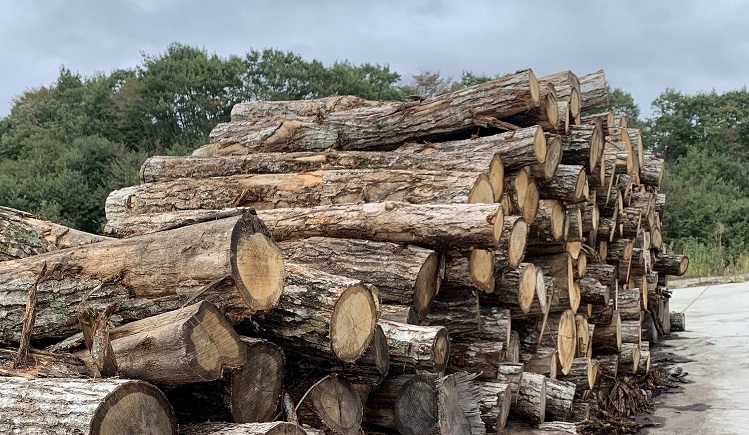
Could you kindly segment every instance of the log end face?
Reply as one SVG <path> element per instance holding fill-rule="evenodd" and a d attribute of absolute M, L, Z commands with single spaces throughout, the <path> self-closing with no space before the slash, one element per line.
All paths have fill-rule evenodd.
<path fill-rule="evenodd" d="M 233 276 L 241 297 L 251 312 L 263 311 L 273 308 L 278 304 L 284 287 L 285 271 L 282 251 L 271 237 L 266 227 L 256 215 L 247 212 L 237 223 L 233 231 L 231 247 L 232 252 L 231 259 Z"/>
<path fill-rule="evenodd" d="M 492 220 L 493 228 L 493 237 L 494 247 L 500 246 L 500 244 L 503 232 L 504 220 L 504 211 L 502 206 L 498 204 L 496 213 L 493 217 L 493 222 Z"/>
<path fill-rule="evenodd" d="M 548 306 L 546 287 L 545 276 L 543 270 L 540 268 L 536 268 L 535 293 L 543 312 L 547 312 L 549 307 Z"/>
<path fill-rule="evenodd" d="M 195 321 L 189 321 L 181 331 L 184 335 L 183 342 L 188 343 L 187 350 L 187 356 L 190 360 L 190 366 L 196 375 L 207 381 L 219 379 L 226 368 L 237 368 L 245 364 L 247 357 L 247 347 L 240 339 L 226 318 L 216 306 L 206 301 L 200 303 L 198 310 L 194 317 Z M 206 346 L 210 346 L 211 351 L 206 351 Z"/>
<path fill-rule="evenodd" d="M 575 358 L 577 346 L 577 326 L 574 312 L 568 309 L 561 314 L 557 331 L 557 343 L 559 362 L 563 375 L 568 375 L 572 368 L 573 361 Z"/>
<path fill-rule="evenodd" d="M 508 262 L 510 267 L 517 268 L 522 260 L 525 254 L 528 235 L 528 226 L 525 220 L 521 219 L 517 219 L 511 231 L 508 247 Z"/>
<path fill-rule="evenodd" d="M 544 166 L 544 179 L 548 180 L 554 177 L 561 161 L 563 148 L 561 136 L 555 135 L 547 139 L 546 146 L 547 151 Z"/>
<path fill-rule="evenodd" d="M 546 118 L 549 125 L 556 129 L 559 123 L 559 118 L 558 103 L 555 91 L 553 89 L 553 85 L 549 84 L 550 89 L 551 87 L 551 92 L 547 91 L 545 98 L 545 106 L 544 104 Z"/>
<path fill-rule="evenodd" d="M 488 173 L 491 186 L 493 190 L 494 198 L 494 202 L 498 202 L 502 197 L 504 190 L 504 165 L 501 156 L 497 153 L 491 159 Z"/>
<path fill-rule="evenodd" d="M 542 164 L 546 162 L 547 156 L 547 143 L 545 135 L 542 128 L 540 126 L 536 126 L 536 131 L 534 135 L 534 151 L 536 158 L 537 163 Z M 558 114 L 556 104 L 554 104 L 554 108 L 555 116 L 557 116 L 557 120 L 554 124 L 558 121 Z M 547 111 L 550 109 L 547 105 Z"/>
<path fill-rule="evenodd" d="M 538 107 L 540 104 L 540 88 L 538 80 L 533 71 L 529 69 L 528 72 L 528 78 L 530 89 L 531 102 L 529 107 Z"/>
<path fill-rule="evenodd" d="M 538 278 L 537 269 L 535 265 L 531 263 L 523 263 L 522 271 L 520 277 L 520 287 L 518 292 L 519 300 L 519 304 L 522 311 L 526 313 L 530 310 L 531 306 L 536 295 L 536 291 Z M 542 277 L 542 283 L 543 281 L 543 275 Z"/>
<path fill-rule="evenodd" d="M 354 362 L 366 351 L 372 339 L 377 321 L 377 308 L 372 291 L 363 285 L 357 284 L 344 290 L 335 305 L 330 321 L 330 336 L 332 353 L 343 362 Z"/>
<path fill-rule="evenodd" d="M 522 211 L 522 217 L 527 222 L 533 222 L 537 215 L 539 207 L 540 194 L 538 185 L 534 179 L 530 177 L 526 192 L 525 202 Z"/>
<path fill-rule="evenodd" d="M 438 422 L 438 392 L 436 382 L 425 376 L 417 375 L 404 384 L 394 406 L 396 428 L 399 433 L 406 435 L 420 435 L 432 433 Z"/>
<path fill-rule="evenodd" d="M 105 434 L 122 435 L 138 433 L 161 434 L 177 434 L 177 421 L 171 406 L 162 392 L 154 386 L 142 381 L 129 381 L 117 387 L 101 401 L 91 420 L 90 429 L 90 434 Z"/>
<path fill-rule="evenodd" d="M 431 308 L 435 296 L 439 287 L 439 274 L 440 258 L 435 252 L 431 252 L 427 257 L 418 273 L 415 284 L 413 299 L 413 306 L 419 318 L 421 319 L 425 318 Z"/>
<path fill-rule="evenodd" d="M 282 349 L 274 344 L 260 339 L 248 348 L 247 364 L 233 374 L 232 391 L 232 416 L 235 423 L 247 423 L 273 421 L 282 393 L 285 358 Z"/>
<path fill-rule="evenodd" d="M 561 201 L 555 200 L 553 202 L 551 213 L 552 234 L 556 240 L 560 240 L 564 233 L 565 220 L 566 216 L 565 209 Z"/>
<path fill-rule="evenodd" d="M 436 373 L 443 372 L 447 366 L 450 353 L 450 344 L 449 335 L 447 329 L 442 326 L 435 335 L 432 347 L 432 352 L 434 356 L 434 366 L 433 371 Z"/>
<path fill-rule="evenodd" d="M 495 202 L 495 196 L 489 176 L 483 173 L 478 176 L 468 195 L 468 203 L 478 203 L 491 204 Z"/>
<path fill-rule="evenodd" d="M 494 254 L 492 250 L 477 249 L 473 249 L 470 254 L 469 259 L 469 271 L 473 280 L 480 289 L 487 293 L 492 293 L 494 290 L 495 281 L 494 272 Z"/>
<path fill-rule="evenodd" d="M 347 381 L 336 376 L 330 376 L 313 387 L 310 393 L 310 398 L 317 414 L 326 426 L 332 429 L 334 433 L 355 435 L 360 429 L 363 416 L 363 406 L 360 398 L 353 386 Z"/>

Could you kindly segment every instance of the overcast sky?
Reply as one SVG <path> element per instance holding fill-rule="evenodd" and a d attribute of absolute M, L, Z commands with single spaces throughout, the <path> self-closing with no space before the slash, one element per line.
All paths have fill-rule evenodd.
<path fill-rule="evenodd" d="M 643 111 L 648 113 L 650 102 L 669 86 L 687 93 L 715 90 L 719 92 L 744 87 L 749 78 L 749 2 L 740 0 L 632 0 L 628 1 L 584 0 L 567 1 L 533 0 L 378 0 L 374 1 L 326 0 L 197 1 L 193 0 L 0 0 L 0 116 L 6 115 L 14 98 L 27 89 L 53 83 L 62 64 L 84 75 L 139 65 L 142 53 L 160 53 L 173 41 L 199 46 L 223 56 L 246 53 L 250 48 L 276 47 L 329 63 L 346 59 L 356 63 L 386 63 L 406 79 L 421 69 L 435 70 L 458 79 L 463 70 L 494 75 L 531 67 L 537 76 L 569 69 L 580 75 L 604 68 L 609 84 L 631 92 Z"/>

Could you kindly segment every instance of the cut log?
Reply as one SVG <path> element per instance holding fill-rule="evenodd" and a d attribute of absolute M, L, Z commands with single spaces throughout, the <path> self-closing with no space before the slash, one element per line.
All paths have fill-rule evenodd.
<path fill-rule="evenodd" d="M 583 167 L 579 165 L 572 165 L 560 164 L 554 177 L 548 180 L 537 180 L 538 185 L 541 196 L 545 199 L 556 199 L 571 203 L 585 202 L 588 198 L 588 191 L 586 175 Z"/>
<path fill-rule="evenodd" d="M 215 420 L 230 421 L 238 423 L 250 423 L 272 421 L 276 413 L 281 396 L 283 385 L 283 375 L 285 359 L 283 351 L 276 345 L 265 340 L 246 337 L 241 337 L 247 348 L 247 362 L 239 368 L 226 371 L 219 381 L 194 383 L 168 390 L 166 394 L 180 422 L 197 422 Z"/>
<path fill-rule="evenodd" d="M 209 302 L 203 301 L 177 310 L 150 317 L 123 325 L 110 330 L 109 337 L 120 375 L 127 378 L 140 379 L 166 387 L 174 387 L 191 383 L 219 380 L 226 369 L 237 369 L 247 362 L 247 347 L 233 330 L 231 325 L 218 308 Z M 84 361 L 90 361 L 91 356 L 87 349 L 73 353 Z M 211 348 L 210 357 L 203 353 L 206 348 Z"/>
<path fill-rule="evenodd" d="M 632 148 L 635 153 L 638 163 L 638 175 L 640 174 L 639 169 L 641 169 L 645 162 L 644 157 L 644 146 L 640 129 L 632 128 L 628 128 L 627 132 L 629 135 Z"/>
<path fill-rule="evenodd" d="M 653 270 L 657 271 L 661 275 L 667 275 L 682 276 L 687 271 L 689 263 L 689 258 L 684 255 L 662 253 L 656 257 L 653 263 Z"/>
<path fill-rule="evenodd" d="M 528 345 L 520 347 L 520 360 L 524 365 L 524 372 L 540 374 L 552 379 L 557 378 L 559 363 L 557 350 L 555 346 L 545 346 Z"/>
<path fill-rule="evenodd" d="M 565 241 L 574 242 L 582 242 L 583 240 L 582 218 L 581 209 L 574 207 L 566 209 L 566 228 Z"/>
<path fill-rule="evenodd" d="M 527 126 L 538 125 L 546 130 L 553 131 L 557 130 L 559 125 L 559 119 L 557 97 L 554 85 L 550 83 L 538 86 L 540 91 L 539 106 L 530 109 L 504 119 L 506 121 L 519 126 Z"/>
<path fill-rule="evenodd" d="M 621 288 L 617 293 L 617 311 L 619 312 L 621 320 L 635 320 L 640 321 L 641 319 L 642 301 L 641 303 L 642 291 L 638 288 Z"/>
<path fill-rule="evenodd" d="M 618 354 L 611 354 L 607 355 L 602 355 L 595 357 L 598 362 L 599 372 L 598 388 L 601 389 L 609 387 L 616 381 L 618 374 Z"/>
<path fill-rule="evenodd" d="M 509 345 L 511 333 L 511 317 L 510 310 L 505 308 L 481 306 L 479 315 L 480 325 L 480 338 L 484 340 L 490 340 L 499 341 L 504 344 L 506 353 L 507 353 Z"/>
<path fill-rule="evenodd" d="M 606 325 L 611 323 L 615 309 L 615 303 L 613 295 L 609 302 L 609 306 L 601 306 L 591 305 L 591 311 L 588 317 L 588 322 L 597 325 Z M 614 294 L 616 292 L 611 292 Z"/>
<path fill-rule="evenodd" d="M 29 354 L 32 364 L 16 367 L 17 350 L 0 349 L 0 376 L 4 377 L 43 378 L 88 378 L 97 376 L 97 370 L 91 365 L 86 363 L 76 356 L 66 353 L 44 351 L 31 349 Z"/>
<path fill-rule="evenodd" d="M 641 227 L 641 213 L 640 209 L 631 207 L 625 207 L 619 216 L 618 223 L 623 225 L 623 230 L 622 235 L 627 238 L 634 239 L 637 235 Z"/>
<path fill-rule="evenodd" d="M 180 435 L 306 435 L 310 432 L 305 431 L 301 426 L 293 423 L 274 421 L 275 422 L 257 423 L 233 423 L 209 422 L 193 424 L 180 424 L 179 431 Z"/>
<path fill-rule="evenodd" d="M 446 328 L 439 326 L 424 326 L 410 325 L 382 320 L 380 323 L 387 338 L 391 365 L 391 369 L 400 372 L 405 372 L 419 370 L 424 370 L 437 373 L 443 372 L 447 366 L 450 350 L 450 342 L 448 333 Z"/>
<path fill-rule="evenodd" d="M 302 396 L 295 398 L 299 414 L 299 422 L 315 427 L 323 427 L 329 429 L 332 433 L 340 435 L 356 435 L 360 433 L 363 416 L 363 406 L 358 394 L 349 382 L 335 375 L 328 375 L 312 385 Z"/>
<path fill-rule="evenodd" d="M 597 231 L 598 240 L 606 240 L 610 242 L 613 240 L 617 232 L 617 221 L 605 217 L 600 219 L 599 223 L 599 227 Z"/>
<path fill-rule="evenodd" d="M 32 338 L 65 338 L 76 332 L 78 307 L 83 299 L 91 306 L 97 308 L 116 303 L 117 309 L 112 318 L 115 324 L 124 323 L 182 307 L 196 296 L 218 304 L 226 304 L 228 317 L 238 319 L 275 306 L 283 290 L 284 271 L 282 255 L 265 226 L 256 216 L 247 213 L 240 216 L 122 240 L 107 241 L 48 253 L 19 260 L 0 263 L 0 286 L 5 292 L 3 309 L 7 314 L 0 319 L 0 341 L 17 341 L 20 334 L 20 320 L 24 315 L 28 289 L 38 281 L 37 315 Z M 175 255 L 173 246 L 178 246 L 183 255 Z M 40 278 L 39 273 L 46 265 L 47 273 Z"/>
<path fill-rule="evenodd" d="M 340 374 L 355 385 L 364 388 L 379 385 L 387 375 L 390 367 L 389 348 L 386 336 L 382 327 L 378 324 L 375 328 L 375 333 L 371 342 L 368 348 L 362 356 L 353 364 L 334 364 L 333 371 Z"/>
<path fill-rule="evenodd" d="M 558 379 L 573 383 L 576 387 L 576 390 L 580 392 L 591 389 L 594 387 L 598 374 L 598 367 L 594 360 L 589 357 L 578 357 L 573 360 L 572 366 L 570 371 L 567 375 L 560 374 Z"/>
<path fill-rule="evenodd" d="M 377 306 L 373 289 L 360 281 L 330 274 L 305 266 L 286 263 L 287 277 L 283 295 L 277 308 L 261 315 L 253 316 L 251 321 L 238 326 L 238 330 L 253 335 L 257 333 L 289 350 L 296 350 L 308 356 L 316 356 L 325 360 L 333 361 L 354 362 L 366 351 L 373 337 L 377 320 Z"/>
<path fill-rule="evenodd" d="M 398 431 L 402 434 L 414 435 L 431 434 L 438 423 L 438 388 L 436 380 L 426 375 L 403 375 L 395 377 L 388 377 L 373 393 L 366 405 L 364 419 L 367 425 Z"/>
<path fill-rule="evenodd" d="M 133 434 L 138 433 L 177 434 L 177 424 L 171 407 L 161 391 L 146 382 L 130 380 L 110 379 L 44 379 L 0 378 L 0 428 L 9 433 L 48 434 Z"/>
<path fill-rule="evenodd" d="M 231 111 L 231 122 L 250 121 L 279 116 L 294 117 L 314 117 L 319 116 L 324 117 L 331 113 L 353 109 L 385 106 L 400 103 L 394 102 L 372 101 L 358 97 L 347 95 L 341 96 L 337 95 L 323 98 L 303 100 L 279 101 L 260 100 L 235 104 Z"/>
<path fill-rule="evenodd" d="M 449 364 L 447 368 L 448 372 L 453 373 L 464 371 L 469 371 L 478 374 L 478 379 L 485 380 L 493 380 L 497 379 L 499 365 L 503 360 L 504 349 L 502 343 L 498 341 L 474 341 L 468 342 L 452 341 L 450 348 Z"/>
<path fill-rule="evenodd" d="M 570 126 L 568 135 L 563 136 L 563 144 L 562 163 L 568 165 L 583 165 L 587 173 L 594 173 L 599 167 L 603 154 L 605 139 L 600 122 L 593 125 L 576 125 Z"/>
<path fill-rule="evenodd" d="M 288 120 L 283 116 L 264 122 L 262 129 L 252 122 L 239 122 L 219 124 L 210 134 L 211 144 L 198 149 L 193 155 L 207 157 L 212 156 L 246 154 L 256 151 L 300 151 L 321 150 L 331 148 L 349 150 L 391 150 L 406 142 L 431 140 L 440 136 L 469 130 L 478 126 L 489 126 L 499 123 L 495 121 L 538 106 L 540 102 L 540 93 L 537 81 L 531 70 L 524 70 L 487 82 L 419 102 L 379 105 L 374 107 L 330 112 L 324 118 L 310 117 L 303 120 L 295 119 Z"/>
<path fill-rule="evenodd" d="M 547 180 L 553 177 L 556 173 L 558 166 L 561 162 L 562 152 L 562 141 L 561 136 L 547 134 L 546 139 L 546 155 L 543 163 L 537 163 L 529 166 L 532 177 Z"/>
<path fill-rule="evenodd" d="M 618 373 L 637 373 L 641 357 L 640 350 L 640 343 L 623 343 L 621 349 L 618 360 Z"/>
<path fill-rule="evenodd" d="M 529 168 L 522 168 L 516 172 L 508 174 L 505 178 L 504 183 L 507 187 L 509 197 L 512 202 L 513 210 L 517 210 L 522 217 L 528 222 L 532 222 L 535 218 L 539 207 L 539 192 L 537 184 L 530 174 Z"/>
<path fill-rule="evenodd" d="M 554 85 L 557 92 L 558 100 L 568 102 L 571 108 L 571 118 L 579 119 L 581 109 L 580 90 L 579 78 L 570 71 L 565 71 L 541 77 L 539 80 L 540 87 L 549 83 Z"/>
<path fill-rule="evenodd" d="M 614 126 L 618 128 L 627 128 L 628 126 L 628 120 L 626 116 L 627 115 L 621 115 L 615 116 Z"/>
<path fill-rule="evenodd" d="M 570 109 L 568 101 L 558 102 L 558 107 L 559 127 L 556 133 L 563 134 L 567 134 L 569 130 L 569 126 L 574 122 L 570 115 Z"/>
<path fill-rule="evenodd" d="M 685 314 L 682 312 L 670 312 L 670 330 L 673 332 L 680 332 L 685 331 Z"/>
<path fill-rule="evenodd" d="M 545 419 L 552 420 L 564 420 L 568 418 L 571 411 L 574 400 L 576 387 L 574 383 L 569 382 L 557 379 L 546 379 L 546 390 L 545 407 L 546 415 Z"/>
<path fill-rule="evenodd" d="M 506 383 L 510 386 L 512 404 L 514 405 L 517 401 L 518 392 L 520 387 L 524 371 L 524 364 L 520 363 L 511 363 L 507 362 L 505 363 L 501 363 L 498 370 L 497 380 Z"/>
<path fill-rule="evenodd" d="M 104 206 L 110 226 L 119 227 L 119 222 L 131 215 L 179 210 L 198 209 L 214 210 L 241 206 L 265 209 L 292 207 L 305 207 L 334 204 L 394 201 L 403 201 L 413 203 L 494 203 L 494 192 L 488 177 L 485 173 L 411 170 L 360 169 L 348 170 L 316 171 L 298 174 L 273 174 L 243 175 L 205 179 L 182 179 L 174 181 L 151 183 L 121 189 L 110 193 Z"/>
<path fill-rule="evenodd" d="M 419 324 L 419 320 L 412 306 L 408 306 L 385 304 L 381 304 L 380 309 L 380 314 L 379 319 L 410 324 Z"/>
<path fill-rule="evenodd" d="M 496 281 L 494 292 L 490 293 L 480 293 L 479 298 L 482 305 L 493 306 L 510 306 L 517 307 L 523 312 L 527 313 L 530 309 L 536 295 L 536 266 L 531 263 L 522 263 L 515 269 L 506 270 Z"/>
<path fill-rule="evenodd" d="M 480 333 L 482 328 L 482 321 L 479 309 L 479 297 L 476 291 L 442 291 L 437 297 L 431 309 L 422 324 L 426 326 L 442 326 L 446 328 L 452 342 L 458 341 L 462 342 L 475 341 Z"/>
<path fill-rule="evenodd" d="M 638 318 L 638 320 L 621 320 L 621 339 L 622 343 L 635 343 L 639 345 L 641 341 L 641 322 Z"/>
<path fill-rule="evenodd" d="M 643 375 L 650 373 L 651 367 L 651 352 L 642 350 L 640 354 L 640 359 L 637 373 Z"/>
<path fill-rule="evenodd" d="M 605 285 L 600 282 L 598 278 L 601 267 L 594 267 L 595 274 L 593 275 L 587 274 L 588 270 L 586 267 L 586 273 L 587 276 L 579 280 L 581 295 L 581 302 L 585 304 L 608 306 L 611 296 L 611 287 Z M 593 266 L 604 265 L 601 263 L 595 263 L 591 264 L 588 264 L 588 267 Z M 617 269 L 611 267 L 614 271 Z"/>
<path fill-rule="evenodd" d="M 515 425 L 508 427 L 507 431 L 509 435 L 546 435 L 550 434 L 561 435 L 574 435 L 578 434 L 575 423 L 556 421 L 551 422 L 546 422 L 534 427 L 530 427 L 523 425 Z"/>
<path fill-rule="evenodd" d="M 581 125 L 594 125 L 597 119 L 600 119 L 603 129 L 604 134 L 607 136 L 613 133 L 614 125 L 614 120 L 615 116 L 613 111 L 607 111 L 599 113 L 583 116 L 581 118 Z"/>
<path fill-rule="evenodd" d="M 599 210 L 598 206 L 592 205 L 593 206 L 588 206 L 581 209 L 582 226 L 582 230 L 584 233 L 588 233 L 592 231 L 597 231 L 600 217 Z"/>
<path fill-rule="evenodd" d="M 589 324 L 587 320 L 587 316 L 583 314 L 575 314 L 576 333 L 577 343 L 576 347 L 575 358 L 584 357 L 592 357 L 592 346 L 591 342 L 592 334 L 595 325 Z"/>
<path fill-rule="evenodd" d="M 546 409 L 546 377 L 543 375 L 525 372 L 521 379 L 518 391 L 517 400 L 512 406 L 510 411 L 513 416 L 522 420 L 538 424 L 544 421 Z"/>
<path fill-rule="evenodd" d="M 598 70 L 598 71 L 582 76 L 578 77 L 580 85 L 581 99 L 581 107 L 583 111 L 604 107 L 608 105 L 608 99 L 607 84 L 605 78 L 604 70 Z"/>
<path fill-rule="evenodd" d="M 575 401 L 573 404 L 571 413 L 570 417 L 568 421 L 573 422 L 580 422 L 585 420 L 589 420 L 591 415 L 591 409 L 592 407 L 590 403 L 586 401 Z"/>
<path fill-rule="evenodd" d="M 477 382 L 480 392 L 480 399 L 479 404 L 481 412 L 481 418 L 485 425 L 487 434 L 493 434 L 500 433 L 506 424 L 509 413 L 511 402 L 511 390 L 509 384 L 503 382 L 493 381 L 481 381 Z"/>
<path fill-rule="evenodd" d="M 592 341 L 593 347 L 593 352 L 595 356 L 615 353 L 618 354 L 621 349 L 621 345 L 623 341 L 622 332 L 622 322 L 617 311 L 614 311 L 612 315 L 612 321 L 608 324 L 596 324 Z M 639 328 L 639 321 L 638 323 L 638 330 Z"/>
<path fill-rule="evenodd" d="M 666 198 L 666 194 L 664 193 L 658 193 L 656 197 L 656 212 L 657 212 L 659 216 L 663 217 L 664 212 L 665 210 Z"/>
<path fill-rule="evenodd" d="M 394 243 L 347 239 L 319 237 L 280 242 L 279 245 L 287 261 L 299 264 L 306 264 L 329 273 L 348 277 L 376 286 L 381 299 L 385 303 L 413 306 L 419 319 L 423 319 L 429 311 L 439 286 L 438 276 L 440 259 L 434 251 L 412 245 L 406 246 Z"/>
<path fill-rule="evenodd" d="M 659 333 L 652 316 L 648 310 L 643 313 L 642 327 L 642 339 L 641 346 L 645 343 L 649 343 L 658 344 L 659 340 Z"/>
<path fill-rule="evenodd" d="M 441 290 L 446 292 L 457 291 L 469 291 L 476 289 L 486 292 L 493 292 L 495 287 L 495 251 L 482 249 L 474 249 L 467 253 L 460 252 L 446 254 L 444 278 L 440 285 Z"/>
<path fill-rule="evenodd" d="M 570 309 L 560 314 L 550 314 L 547 322 L 549 332 L 555 340 L 559 358 L 558 359 L 562 374 L 568 374 L 572 366 L 572 362 L 576 356 L 577 342 L 577 329 L 574 311 Z"/>
<path fill-rule="evenodd" d="M 553 278 L 554 285 L 564 292 L 569 299 L 572 307 L 579 305 L 579 295 L 574 284 L 574 275 L 571 255 L 566 252 L 559 254 L 530 257 L 526 261 L 534 264 L 543 271 L 545 276 Z"/>
<path fill-rule="evenodd" d="M 621 238 L 609 243 L 608 248 L 606 260 L 609 261 L 629 261 L 631 258 L 634 245 L 633 239 Z"/>
<path fill-rule="evenodd" d="M 57 250 L 108 240 L 110 238 L 84 232 L 51 222 L 41 217 L 22 211 L 0 206 L 0 261 L 14 260 Z"/>
<path fill-rule="evenodd" d="M 513 269 L 518 267 L 524 257 L 527 243 L 528 233 L 528 224 L 519 216 L 505 216 L 504 224 L 499 248 L 494 251 L 494 274 L 498 276 L 506 269 Z"/>

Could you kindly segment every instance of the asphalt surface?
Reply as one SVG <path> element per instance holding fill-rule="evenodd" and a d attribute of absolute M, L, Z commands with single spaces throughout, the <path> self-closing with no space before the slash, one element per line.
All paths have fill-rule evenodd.
<path fill-rule="evenodd" d="M 660 355 L 673 358 L 677 366 L 690 373 L 685 377 L 693 383 L 683 385 L 682 391 L 663 394 L 657 397 L 655 411 L 648 419 L 660 425 L 642 431 L 647 434 L 691 434 L 704 435 L 749 434 L 749 282 L 738 284 L 730 284 L 680 289 L 674 289 L 670 303 L 670 311 L 686 312 L 686 331 L 671 334 L 664 346 L 659 346 Z"/>

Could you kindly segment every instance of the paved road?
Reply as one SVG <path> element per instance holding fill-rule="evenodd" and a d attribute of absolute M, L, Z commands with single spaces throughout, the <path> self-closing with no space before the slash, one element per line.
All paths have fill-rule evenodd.
<path fill-rule="evenodd" d="M 656 410 L 651 417 L 653 421 L 661 423 L 660 427 L 647 429 L 644 434 L 695 434 L 704 435 L 749 434 L 749 282 L 741 284 L 732 284 L 674 290 L 670 305 L 670 311 L 686 311 L 686 332 L 671 334 L 678 336 L 667 341 L 665 350 L 690 361 L 677 364 L 690 374 L 686 377 L 695 383 L 685 385 L 683 393 L 662 395 L 657 398 Z"/>

